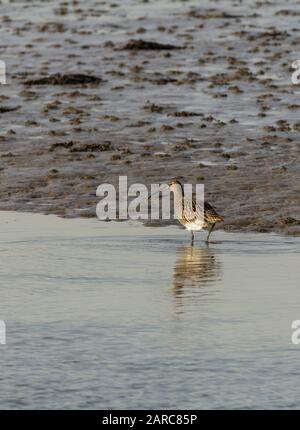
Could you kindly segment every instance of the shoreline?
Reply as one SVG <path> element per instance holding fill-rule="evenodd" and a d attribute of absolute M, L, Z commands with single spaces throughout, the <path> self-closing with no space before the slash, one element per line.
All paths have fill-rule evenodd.
<path fill-rule="evenodd" d="M 165 220 L 164 221 L 158 220 L 153 221 L 145 220 L 135 220 L 127 219 L 117 220 L 119 219 L 111 220 L 99 220 L 96 215 L 92 216 L 89 212 L 82 216 L 64 216 L 51 212 L 47 212 L 27 211 L 23 210 L 17 211 L 13 209 L 0 209 L 0 213 L 24 214 L 29 215 L 49 216 L 49 215 L 62 220 L 81 220 L 90 219 L 102 223 L 132 223 L 141 225 L 146 228 L 149 227 L 160 228 L 172 226 L 177 227 L 185 232 L 188 240 L 189 237 L 188 233 L 185 229 L 177 220 Z M 300 236 L 299 234 L 293 234 L 288 231 L 272 229 L 273 230 L 259 229 L 255 230 L 254 228 L 245 227 L 241 229 L 222 222 L 216 225 L 214 231 L 237 234 L 270 234 L 275 235 L 283 238 L 286 237 L 296 238 Z M 206 228 L 195 232 L 196 242 L 201 242 L 202 240 L 198 238 L 208 230 Z"/>

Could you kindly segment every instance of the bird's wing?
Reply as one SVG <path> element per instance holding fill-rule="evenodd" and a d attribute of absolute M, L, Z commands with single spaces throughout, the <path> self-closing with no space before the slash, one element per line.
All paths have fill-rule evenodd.
<path fill-rule="evenodd" d="M 183 217 L 186 221 L 191 222 L 198 222 L 200 223 L 204 221 L 206 223 L 215 223 L 223 220 L 223 219 L 208 202 L 204 202 L 204 206 L 197 202 L 195 198 L 191 199 L 187 198 L 184 198 L 184 206 Z"/>
<path fill-rule="evenodd" d="M 204 202 L 204 206 L 198 203 L 195 198 L 193 198 L 192 203 L 192 207 L 194 214 L 195 212 L 195 217 L 199 219 L 204 216 L 204 222 L 209 223 L 213 223 L 224 220 L 208 202 Z"/>
<path fill-rule="evenodd" d="M 185 220 L 185 221 L 190 222 L 202 223 L 203 221 L 203 208 L 197 203 L 195 199 L 191 199 L 185 197 L 183 201 L 184 201 L 184 205 L 183 216 Z"/>
<path fill-rule="evenodd" d="M 220 221 L 224 220 L 223 219 L 208 202 L 204 202 L 204 218 L 206 222 L 213 223 Z"/>

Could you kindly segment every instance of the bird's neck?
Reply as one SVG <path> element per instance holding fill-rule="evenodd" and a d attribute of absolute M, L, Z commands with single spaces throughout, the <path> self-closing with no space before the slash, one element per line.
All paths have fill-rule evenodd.
<path fill-rule="evenodd" d="M 176 218 L 180 219 L 183 218 L 183 191 L 182 187 L 178 184 L 177 183 L 174 187 L 173 191 L 174 195 L 174 209 Z"/>

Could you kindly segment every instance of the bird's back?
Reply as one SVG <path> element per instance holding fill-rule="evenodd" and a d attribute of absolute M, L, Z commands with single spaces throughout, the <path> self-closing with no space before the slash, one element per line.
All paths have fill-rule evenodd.
<path fill-rule="evenodd" d="M 180 217 L 178 219 L 182 224 L 186 225 L 192 223 L 200 224 L 204 225 L 216 223 L 223 220 L 223 219 L 208 202 L 204 202 L 204 209 L 197 203 L 195 199 L 191 199 L 184 197 L 183 200 L 183 210 Z"/>
<path fill-rule="evenodd" d="M 204 202 L 204 221 L 208 223 L 214 223 L 218 222 L 223 221 L 223 217 L 218 214 L 215 210 L 208 202 Z"/>

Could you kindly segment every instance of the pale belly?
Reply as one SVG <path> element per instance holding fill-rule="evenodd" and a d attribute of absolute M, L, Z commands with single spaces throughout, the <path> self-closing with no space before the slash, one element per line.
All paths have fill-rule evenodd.
<path fill-rule="evenodd" d="M 199 221 L 193 222 L 186 222 L 182 220 L 179 219 L 179 222 L 183 225 L 184 225 L 187 230 L 190 231 L 198 231 L 202 229 L 207 227 L 207 223 Z"/>

